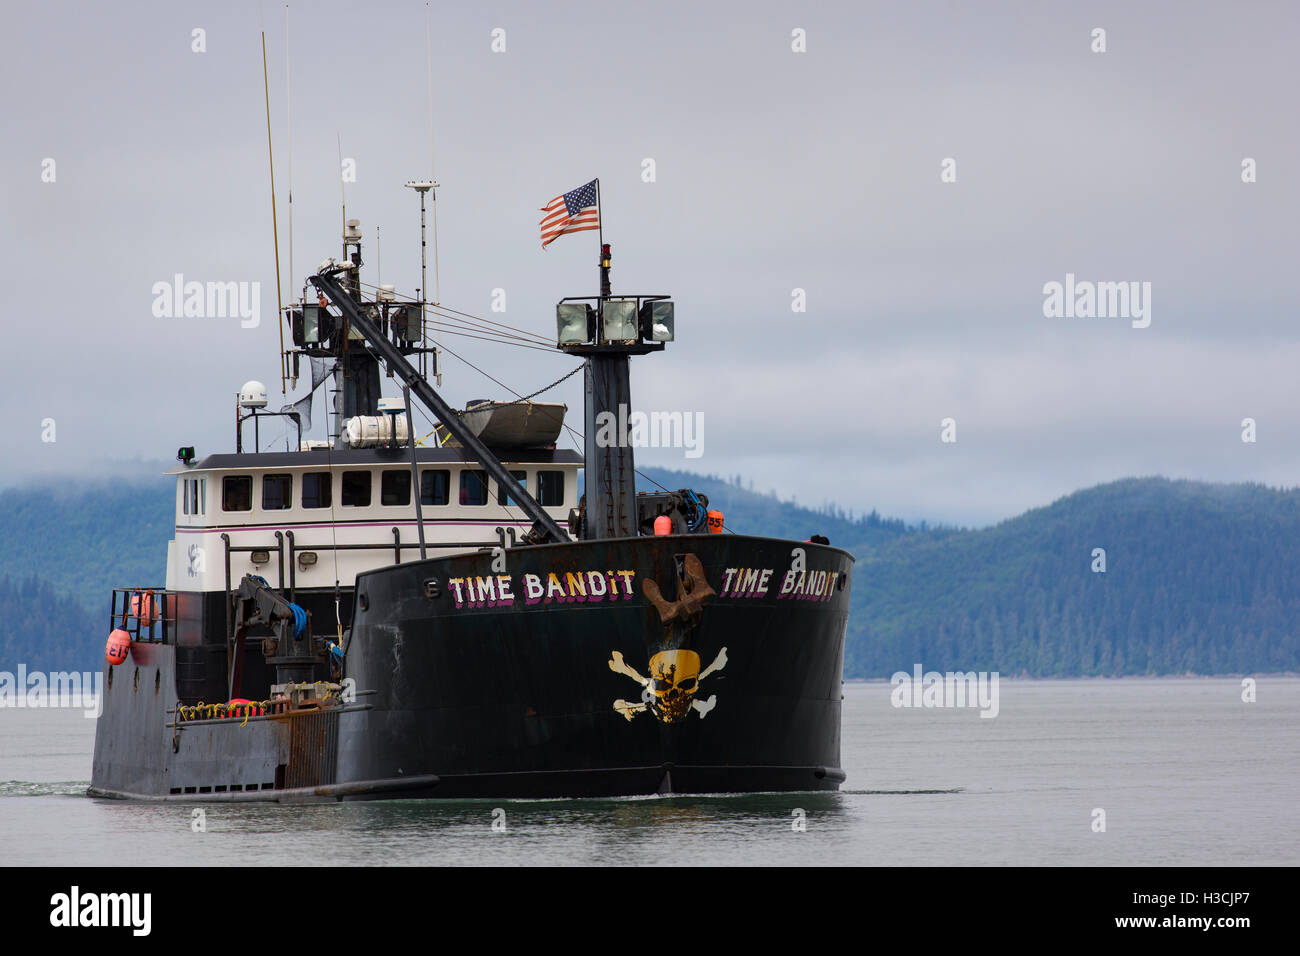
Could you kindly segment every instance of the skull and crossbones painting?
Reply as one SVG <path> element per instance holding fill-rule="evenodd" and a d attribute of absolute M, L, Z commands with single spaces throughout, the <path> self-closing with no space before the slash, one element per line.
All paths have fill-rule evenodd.
<path fill-rule="evenodd" d="M 701 655 L 691 648 L 705 606 L 717 594 L 706 579 L 701 562 L 693 553 L 683 557 L 677 576 L 677 600 L 669 601 L 664 598 L 656 582 L 650 578 L 642 579 L 642 590 L 649 603 L 658 613 L 664 632 L 661 649 L 649 657 L 649 676 L 643 676 L 626 662 L 621 651 L 612 651 L 608 665 L 611 671 L 633 679 L 642 686 L 640 703 L 620 699 L 613 701 L 613 709 L 630 722 L 639 713 L 648 712 L 664 723 L 676 723 L 694 710 L 703 718 L 717 705 L 716 693 L 706 700 L 697 698 L 702 681 L 727 664 L 726 647 L 722 647 L 711 664 L 701 670 Z"/>
<path fill-rule="evenodd" d="M 637 714 L 648 710 L 664 723 L 675 723 L 694 709 L 703 718 L 717 705 L 716 693 L 705 700 L 695 699 L 700 685 L 705 678 L 724 667 L 727 661 L 725 646 L 710 665 L 701 672 L 701 658 L 694 650 L 682 649 L 661 651 L 650 658 L 650 677 L 644 677 L 626 663 L 621 652 L 614 651 L 608 664 L 611 670 L 636 680 L 643 688 L 640 703 L 632 703 L 622 699 L 616 700 L 612 707 L 630 721 Z"/>

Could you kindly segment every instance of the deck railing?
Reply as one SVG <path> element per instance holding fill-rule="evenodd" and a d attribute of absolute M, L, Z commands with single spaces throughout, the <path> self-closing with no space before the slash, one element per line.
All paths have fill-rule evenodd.
<path fill-rule="evenodd" d="M 233 639 L 233 619 L 235 582 L 232 578 L 231 555 L 241 553 L 265 552 L 269 556 L 274 551 L 277 576 L 275 586 L 282 591 L 286 591 L 290 602 L 296 601 L 297 556 L 303 552 L 372 551 L 393 549 L 394 563 L 401 564 L 403 551 L 419 550 L 421 546 L 418 542 L 402 542 L 398 526 L 392 526 L 391 531 L 393 538 L 392 542 L 356 544 L 331 543 L 306 545 L 298 543 L 292 530 L 274 532 L 276 543 L 273 547 L 265 545 L 233 545 L 229 533 L 221 533 L 224 549 L 224 578 L 227 597 L 227 640 Z M 482 549 L 514 547 L 516 540 L 516 529 L 495 527 L 497 539 L 487 541 L 453 541 L 425 542 L 425 551 Z M 286 582 L 285 571 L 286 556 L 288 563 L 288 577 Z"/>
<path fill-rule="evenodd" d="M 126 630 L 131 636 L 132 641 L 167 643 L 176 623 L 175 613 L 176 603 L 174 594 L 162 588 L 114 588 L 111 595 L 110 628 Z"/>

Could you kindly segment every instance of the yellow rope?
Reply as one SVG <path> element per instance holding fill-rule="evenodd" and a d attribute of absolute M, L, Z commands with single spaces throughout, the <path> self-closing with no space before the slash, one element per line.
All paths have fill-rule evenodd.
<path fill-rule="evenodd" d="M 178 703 L 175 711 L 178 722 L 202 719 L 220 719 L 239 716 L 238 711 L 244 709 L 244 718 L 240 726 L 245 727 L 251 716 L 267 716 L 273 713 L 277 701 L 284 701 L 288 698 L 277 698 L 243 704 L 231 705 L 227 703 L 208 704 L 202 701 L 192 706 Z M 310 687 L 320 695 L 315 699 L 322 700 L 342 700 L 341 692 L 333 687 L 331 681 L 315 681 L 310 684 L 296 685 L 300 687 Z M 323 695 L 319 689 L 325 687 Z"/>

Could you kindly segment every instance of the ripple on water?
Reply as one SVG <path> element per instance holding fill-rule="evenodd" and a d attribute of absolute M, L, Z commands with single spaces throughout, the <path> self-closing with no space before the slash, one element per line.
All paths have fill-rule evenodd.
<path fill-rule="evenodd" d="M 88 781 L 33 782 L 29 781 L 0 781 L 0 797 L 21 796 L 85 796 L 89 785 Z"/>

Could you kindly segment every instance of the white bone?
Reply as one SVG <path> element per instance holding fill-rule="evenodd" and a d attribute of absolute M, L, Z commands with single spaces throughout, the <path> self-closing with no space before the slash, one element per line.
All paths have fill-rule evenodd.
<path fill-rule="evenodd" d="M 691 705 L 700 715 L 702 720 L 716 705 L 716 694 L 709 696 L 708 701 L 693 700 Z"/>
<path fill-rule="evenodd" d="M 647 709 L 647 705 L 643 704 L 633 704 L 621 699 L 617 699 L 613 704 L 613 708 L 618 712 L 624 716 L 626 720 L 631 721 L 637 713 L 643 712 Z"/>
<path fill-rule="evenodd" d="M 701 681 L 711 674 L 724 668 L 727 662 L 726 653 L 727 649 L 725 646 L 720 649 L 719 653 L 713 662 L 704 671 L 699 674 L 698 679 Z"/>
<path fill-rule="evenodd" d="M 634 669 L 625 663 L 623 656 L 620 651 L 613 651 L 611 660 L 607 662 L 610 669 L 614 672 L 632 678 L 642 685 L 645 686 L 649 684 L 649 679 L 643 677 Z"/>

